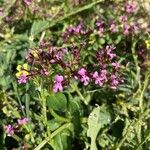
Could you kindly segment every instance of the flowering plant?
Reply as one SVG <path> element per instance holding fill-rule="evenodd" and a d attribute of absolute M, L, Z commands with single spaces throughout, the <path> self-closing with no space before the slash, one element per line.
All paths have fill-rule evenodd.
<path fill-rule="evenodd" d="M 25 0 L 19 1 L 15 0 L 11 2 L 1 2 L 2 6 L 0 9 L 0 24 L 5 25 L 0 34 L 0 42 L 2 55 L 0 57 L 0 62 L 2 65 L 0 73 L 1 79 L 0 83 L 1 113 L 2 118 L 0 123 L 2 140 L 0 142 L 0 149 L 17 149 L 28 150 L 32 149 L 36 150 L 45 149 L 63 150 L 78 149 L 89 149 L 93 150 L 104 149 L 142 149 L 149 149 L 149 119 L 149 112 L 150 68 L 150 43 L 149 38 L 150 28 L 148 19 L 150 15 L 145 12 L 149 4 L 145 2 L 131 0 L 109 1 L 101 0 L 89 1 L 74 0 L 57 2 L 45 0 L 43 1 Z M 10 3 L 8 9 L 6 6 Z"/>

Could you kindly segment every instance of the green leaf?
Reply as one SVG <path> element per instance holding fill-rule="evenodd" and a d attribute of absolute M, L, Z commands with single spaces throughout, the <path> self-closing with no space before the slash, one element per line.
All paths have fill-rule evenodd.
<path fill-rule="evenodd" d="M 76 101 L 79 99 L 73 98 L 75 99 L 71 99 L 69 100 L 68 111 L 67 111 L 71 117 L 71 121 L 73 126 L 73 132 L 76 136 L 80 136 L 79 135 L 81 131 L 80 116 L 80 110 L 82 110 L 79 103 Z"/>
<path fill-rule="evenodd" d="M 52 94 L 47 97 L 47 101 L 48 107 L 49 107 L 57 111 L 61 111 L 64 112 L 66 110 L 67 106 L 67 100 L 64 94 L 60 93 L 55 93 L 57 94 Z"/>
<path fill-rule="evenodd" d="M 53 148 L 53 150 L 70 150 L 71 148 L 71 144 L 70 131 L 67 129 L 65 129 L 65 130 L 61 132 L 61 133 L 56 135 L 51 142 L 52 143 L 50 143 Z"/>
<path fill-rule="evenodd" d="M 62 123 L 63 122 L 55 119 L 52 119 L 47 122 L 49 123 L 47 123 L 51 131 L 53 131 L 60 127 Z"/>
<path fill-rule="evenodd" d="M 115 42 L 117 45 L 120 41 L 121 43 L 122 38 L 122 35 L 118 35 L 115 41 Z"/>
<path fill-rule="evenodd" d="M 100 129 L 104 127 L 104 125 L 108 124 L 110 121 L 110 115 L 108 111 L 107 112 L 107 107 L 105 106 L 100 106 L 102 107 L 97 106 L 99 107 L 94 108 L 92 112 L 90 114 L 88 120 L 88 125 L 87 136 L 91 138 L 91 150 L 97 150 L 96 141 L 97 136 L 99 131 L 100 131 Z"/>
<path fill-rule="evenodd" d="M 31 37 L 34 37 L 44 30 L 48 28 L 49 24 L 49 22 L 44 20 L 37 20 L 39 21 L 34 21 L 34 22 L 31 29 Z"/>

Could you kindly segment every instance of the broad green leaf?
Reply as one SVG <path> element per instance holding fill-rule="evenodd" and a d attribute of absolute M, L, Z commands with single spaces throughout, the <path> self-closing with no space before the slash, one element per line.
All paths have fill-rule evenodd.
<path fill-rule="evenodd" d="M 66 109 L 67 105 L 67 100 L 64 94 L 60 93 L 55 93 L 57 94 L 52 94 L 47 97 L 47 101 L 48 107 L 49 107 L 57 111 L 62 111 L 63 113 Z"/>
<path fill-rule="evenodd" d="M 91 138 L 91 150 L 97 150 L 96 141 L 97 136 L 99 131 L 100 131 L 100 129 L 104 127 L 104 125 L 108 124 L 110 120 L 110 115 L 108 111 L 107 110 L 106 106 L 100 106 L 102 107 L 97 106 L 99 107 L 94 108 L 92 112 L 90 114 L 88 120 L 88 125 L 87 136 Z"/>
<path fill-rule="evenodd" d="M 31 37 L 35 37 L 36 35 L 48 28 L 49 24 L 49 22 L 44 20 L 37 20 L 39 21 L 34 21 L 34 22 L 31 29 Z"/>

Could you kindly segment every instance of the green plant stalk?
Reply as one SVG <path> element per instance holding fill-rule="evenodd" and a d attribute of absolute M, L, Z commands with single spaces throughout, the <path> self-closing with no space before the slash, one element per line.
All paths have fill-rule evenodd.
<path fill-rule="evenodd" d="M 63 117 L 57 114 L 53 109 L 49 108 L 49 110 L 51 114 L 54 118 L 63 122 L 70 122 L 70 119 Z"/>
<path fill-rule="evenodd" d="M 133 44 L 131 48 L 133 58 L 136 68 L 136 76 L 135 80 L 138 81 L 138 85 L 139 85 L 137 92 L 136 91 L 135 96 L 139 96 L 139 95 L 136 94 L 140 94 L 139 100 L 139 105 L 140 109 L 139 116 L 140 118 L 140 115 L 143 111 L 142 112 L 143 108 L 143 104 L 142 106 L 143 101 L 143 97 L 142 88 L 140 77 L 140 68 L 138 64 L 138 57 L 135 50 L 137 41 L 133 41 Z M 141 142 L 141 126 L 140 123 L 137 129 L 137 137 L 139 142 Z"/>
<path fill-rule="evenodd" d="M 81 93 L 77 85 L 76 84 L 72 84 L 70 85 L 72 89 L 76 91 L 76 92 L 80 98 L 84 103 L 85 105 L 89 105 L 88 104 L 86 100 Z"/>
<path fill-rule="evenodd" d="M 48 140 L 49 141 L 55 136 L 59 133 L 66 128 L 67 128 L 72 124 L 69 123 L 67 123 L 63 125 L 52 133 L 50 136 L 51 137 L 48 137 L 39 144 L 34 150 L 40 150 L 47 142 L 48 144 Z"/>
<path fill-rule="evenodd" d="M 131 48 L 133 58 L 136 68 L 136 79 L 138 82 L 139 86 L 138 90 L 141 90 L 141 86 L 140 73 L 140 68 L 138 64 L 138 55 L 137 57 L 135 49 L 137 41 L 133 41 L 133 44 Z"/>
<path fill-rule="evenodd" d="M 47 130 L 47 136 L 50 136 L 50 131 L 47 124 L 47 113 L 46 100 L 46 96 L 43 90 L 40 92 L 40 96 L 42 101 L 42 112 L 44 119 L 44 125 L 46 126 Z"/>
<path fill-rule="evenodd" d="M 145 99 L 143 99 L 145 91 L 149 83 L 149 75 L 145 75 L 145 79 L 143 85 L 143 89 L 141 89 L 139 100 L 139 104 L 140 112 L 139 116 L 140 118 L 140 114 L 143 113 L 143 100 Z M 141 124 L 139 124 L 139 126 L 137 130 L 137 136 L 140 143 L 141 141 Z"/>
<path fill-rule="evenodd" d="M 20 137 L 15 134 L 13 134 L 12 137 L 19 142 L 23 141 L 22 140 Z"/>
<path fill-rule="evenodd" d="M 138 144 L 133 150 L 139 150 L 139 149 L 150 137 L 150 133 L 141 141 L 142 142 Z"/>
<path fill-rule="evenodd" d="M 25 105 L 27 117 L 30 121 L 29 108 L 29 105 L 30 101 L 29 103 L 30 100 L 27 93 L 26 92 L 25 98 L 26 96 Z M 29 133 L 31 137 L 31 140 L 34 144 L 35 140 L 33 134 L 32 128 L 29 121 L 29 124 L 25 125 L 28 127 Z"/>
<path fill-rule="evenodd" d="M 149 80 L 150 76 L 148 73 L 146 76 L 145 74 L 145 80 L 143 85 L 143 89 L 141 91 L 140 97 L 139 106 L 141 110 L 142 114 L 143 112 L 143 99 L 145 91 L 149 84 Z"/>
<path fill-rule="evenodd" d="M 20 99 L 18 92 L 17 87 L 15 87 L 15 83 L 12 83 L 13 85 L 14 90 L 17 98 L 18 100 L 19 105 L 20 105 L 21 110 L 24 116 L 26 116 L 25 112 L 22 106 L 23 106 Z"/>
<path fill-rule="evenodd" d="M 121 140 L 119 141 L 120 142 L 115 145 L 113 150 L 118 150 L 123 144 L 126 139 L 130 133 L 131 127 L 133 128 L 137 128 L 136 127 L 139 123 L 145 116 L 149 114 L 150 110 L 148 109 L 139 117 L 140 118 L 136 121 L 131 122 L 131 123 L 128 127 L 125 134 Z"/>

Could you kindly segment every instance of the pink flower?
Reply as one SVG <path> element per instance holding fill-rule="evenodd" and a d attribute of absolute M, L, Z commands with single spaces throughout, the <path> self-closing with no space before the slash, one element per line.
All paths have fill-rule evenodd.
<path fill-rule="evenodd" d="M 129 34 L 130 26 L 126 24 L 124 26 L 124 33 L 123 31 L 124 35 L 128 35 Z"/>
<path fill-rule="evenodd" d="M 111 32 L 114 33 L 118 31 L 118 29 L 114 23 L 112 23 L 110 27 Z"/>
<path fill-rule="evenodd" d="M 78 77 L 74 77 L 77 79 L 79 78 L 82 83 L 83 81 L 83 83 L 85 86 L 88 85 L 88 84 L 90 80 L 90 79 L 87 75 L 87 71 L 83 68 L 81 68 L 78 72 Z"/>
<path fill-rule="evenodd" d="M 129 13 L 133 13 L 136 12 L 137 8 L 137 2 L 135 1 L 130 1 L 132 2 L 127 2 L 125 5 L 125 11 Z"/>
<path fill-rule="evenodd" d="M 106 48 L 106 53 L 110 60 L 112 60 L 115 56 L 116 58 L 116 53 L 115 55 L 112 51 L 116 48 L 115 47 L 107 45 Z"/>
<path fill-rule="evenodd" d="M 131 24 L 131 27 L 134 33 L 138 33 L 139 31 L 139 25 L 138 24 L 134 22 L 135 23 Z"/>
<path fill-rule="evenodd" d="M 103 83 L 97 71 L 96 70 L 93 74 L 93 78 L 95 82 L 96 85 L 102 86 L 103 84 Z"/>
<path fill-rule="evenodd" d="M 19 84 L 26 83 L 28 79 L 28 77 L 26 75 L 22 74 L 22 75 L 18 77 L 18 82 Z"/>
<path fill-rule="evenodd" d="M 12 127 L 13 126 L 9 124 L 5 126 L 6 133 L 8 136 L 12 136 L 14 133 L 14 128 Z"/>
<path fill-rule="evenodd" d="M 114 69 L 118 69 L 120 66 L 120 64 L 118 62 L 114 62 L 113 61 L 112 66 L 116 68 Z"/>
<path fill-rule="evenodd" d="M 24 0 L 24 3 L 29 6 L 32 2 L 32 0 Z"/>
<path fill-rule="evenodd" d="M 62 83 L 64 79 L 63 76 L 59 75 L 56 75 L 55 78 L 53 89 L 53 90 L 55 93 L 59 91 L 62 92 L 63 90 L 63 88 Z"/>
<path fill-rule="evenodd" d="M 104 24 L 105 26 L 104 21 L 98 21 L 97 20 L 96 25 L 98 29 L 98 32 L 100 37 L 104 35 Z"/>
<path fill-rule="evenodd" d="M 93 78 L 96 85 L 102 86 L 103 85 L 106 80 L 107 82 L 106 72 L 107 74 L 106 70 L 102 70 L 100 75 L 99 73 L 98 75 L 98 73 L 96 70 L 93 74 Z"/>
<path fill-rule="evenodd" d="M 128 16 L 124 15 L 119 18 L 121 22 L 126 22 L 128 18 L 126 17 Z"/>
<path fill-rule="evenodd" d="M 116 76 L 117 75 L 112 74 L 110 77 L 111 83 L 111 88 L 116 89 L 116 86 L 118 86 L 119 82 Z"/>
<path fill-rule="evenodd" d="M 26 118 L 19 119 L 17 120 L 19 125 L 24 125 L 28 123 L 29 119 L 25 117 Z"/>

